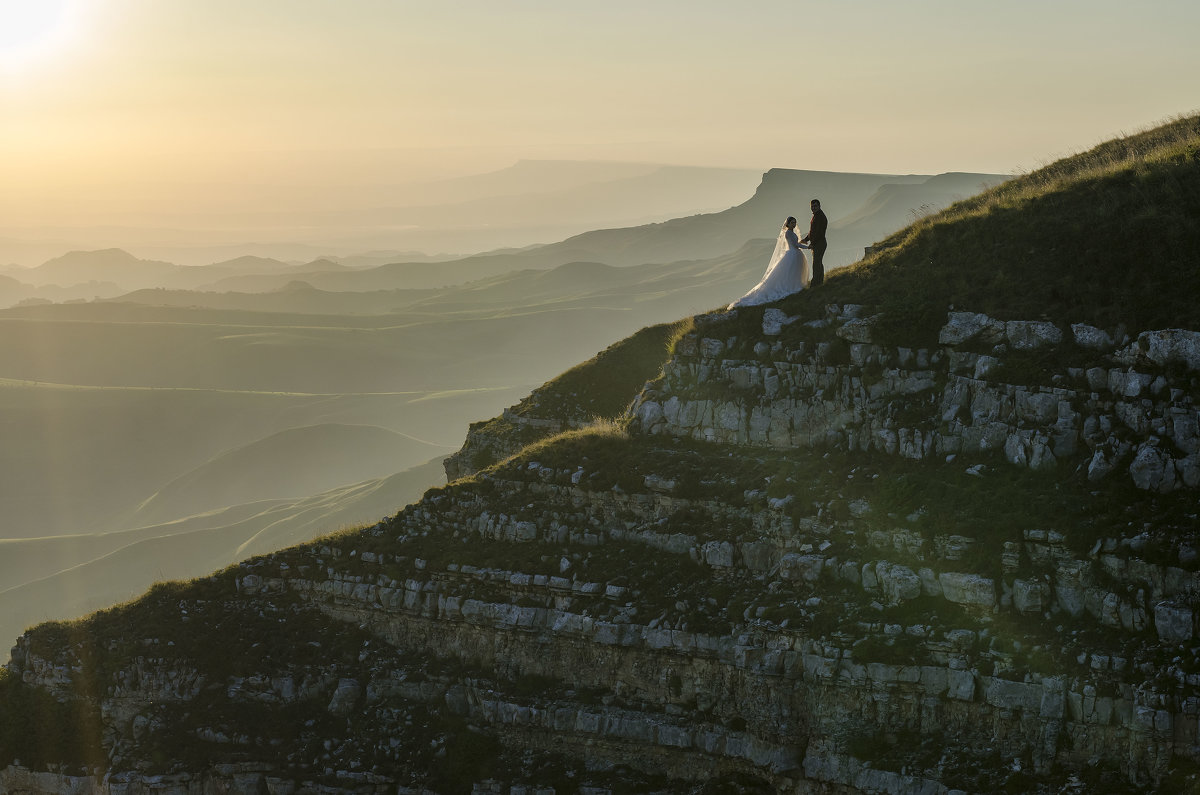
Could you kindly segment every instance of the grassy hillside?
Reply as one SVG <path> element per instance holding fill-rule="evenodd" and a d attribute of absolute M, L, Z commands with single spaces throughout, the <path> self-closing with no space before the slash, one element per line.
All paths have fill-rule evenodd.
<path fill-rule="evenodd" d="M 871 304 L 884 312 L 888 325 L 913 329 L 931 341 L 950 306 L 982 312 L 1001 319 L 1047 317 L 1060 323 L 1085 322 L 1109 329 L 1123 323 L 1129 331 L 1180 326 L 1200 329 L 1200 195 L 1200 116 L 1189 116 L 1148 131 L 1113 140 L 997 186 L 910 225 L 880 242 L 881 250 L 854 267 L 833 275 L 822 290 L 788 299 L 789 310 L 831 301 Z"/>
<path fill-rule="evenodd" d="M 634 396 L 646 382 L 657 376 L 674 340 L 692 326 L 689 320 L 674 324 L 661 324 L 645 328 L 552 379 L 497 417 L 470 424 L 466 445 L 445 463 L 449 480 L 471 474 L 515 453 L 524 447 L 561 431 L 601 420 L 615 420 L 623 415 Z"/>

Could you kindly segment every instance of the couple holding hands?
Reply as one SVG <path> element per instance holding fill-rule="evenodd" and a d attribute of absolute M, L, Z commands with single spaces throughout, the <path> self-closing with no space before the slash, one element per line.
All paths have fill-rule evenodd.
<path fill-rule="evenodd" d="M 795 230 L 797 218 L 789 216 L 777 239 L 776 246 L 765 274 L 760 282 L 741 298 L 729 305 L 729 308 L 767 303 L 777 300 L 806 288 L 821 285 L 824 276 L 823 257 L 827 247 L 826 233 L 828 221 L 818 199 L 813 199 L 810 203 L 812 214 L 809 233 L 802 238 L 798 238 Z M 813 258 L 811 274 L 804 252 L 805 248 L 811 250 Z"/>

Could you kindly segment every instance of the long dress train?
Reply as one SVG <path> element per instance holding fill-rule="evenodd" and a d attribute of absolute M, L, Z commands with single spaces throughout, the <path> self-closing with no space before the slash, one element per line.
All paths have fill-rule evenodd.
<path fill-rule="evenodd" d="M 730 309 L 741 306 L 757 305 L 776 301 L 806 288 L 811 278 L 811 274 L 808 262 L 800 246 L 798 238 L 794 230 L 784 228 L 780 233 L 768 267 L 761 281 L 743 296 L 729 305 Z"/>

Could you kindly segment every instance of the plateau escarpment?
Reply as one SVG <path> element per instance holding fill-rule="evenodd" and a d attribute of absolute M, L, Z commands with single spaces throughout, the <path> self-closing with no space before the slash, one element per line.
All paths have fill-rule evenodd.
<path fill-rule="evenodd" d="M 853 271 L 771 307 L 715 313 L 616 347 L 489 424 L 478 425 L 447 469 L 463 477 L 372 527 L 256 558 L 200 581 L 158 586 L 141 600 L 70 624 L 43 625 L 22 636 L 0 681 L 0 788 L 36 792 L 513 792 L 946 792 L 1185 791 L 1200 784 L 1200 645 L 1197 641 L 1200 327 L 1186 307 L 1169 311 L 1129 299 L 1123 316 L 1077 303 L 1064 265 L 1058 295 L 1033 312 L 1030 296 L 930 290 L 926 302 L 898 292 L 913 250 L 953 251 L 946 242 L 1013 210 L 993 195 L 994 206 L 922 225 Z M 1195 174 L 1196 119 L 1183 145 L 1130 166 Z M 1187 250 L 1141 275 L 1164 291 L 1197 263 Z M 1009 280 L 1052 279 L 999 257 Z M 1067 194 L 1048 188 L 1035 195 L 1044 207 Z"/>

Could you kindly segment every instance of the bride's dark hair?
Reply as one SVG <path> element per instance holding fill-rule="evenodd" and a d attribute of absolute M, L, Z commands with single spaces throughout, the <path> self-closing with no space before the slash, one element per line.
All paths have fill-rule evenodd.
<path fill-rule="evenodd" d="M 792 216 L 788 216 L 786 220 L 785 221 L 785 225 L 788 223 L 796 223 L 796 218 Z"/>

